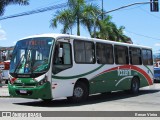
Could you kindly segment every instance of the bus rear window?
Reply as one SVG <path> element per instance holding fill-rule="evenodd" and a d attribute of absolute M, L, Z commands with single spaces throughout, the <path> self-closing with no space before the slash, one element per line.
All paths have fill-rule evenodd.
<path fill-rule="evenodd" d="M 152 55 L 152 51 L 147 49 L 142 49 L 142 54 L 143 64 L 146 65 L 153 65 Z"/>

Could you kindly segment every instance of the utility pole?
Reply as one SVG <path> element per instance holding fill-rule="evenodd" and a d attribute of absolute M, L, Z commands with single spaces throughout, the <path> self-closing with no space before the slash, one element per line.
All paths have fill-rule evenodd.
<path fill-rule="evenodd" d="M 104 11 L 103 6 L 103 0 L 102 1 L 102 21 L 104 17 L 103 14 Z"/>

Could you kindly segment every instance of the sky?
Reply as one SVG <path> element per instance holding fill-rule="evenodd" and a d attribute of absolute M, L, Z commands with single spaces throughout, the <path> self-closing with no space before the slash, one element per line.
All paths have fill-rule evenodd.
<path fill-rule="evenodd" d="M 112 22 L 113 22 L 118 26 L 116 27 L 124 26 L 125 28 L 124 33 L 131 38 L 134 44 L 142 45 L 152 47 L 154 53 L 160 53 L 160 30 L 159 32 L 160 24 L 160 12 L 150 12 L 150 4 L 146 4 L 144 5 L 137 5 L 109 13 L 112 17 Z M 59 9 L 49 11 L 45 12 L 31 15 L 8 19 L 2 20 L 0 20 L 0 46 L 7 47 L 15 45 L 16 41 L 20 39 L 31 35 L 47 33 L 61 33 L 62 26 L 60 25 L 59 24 L 57 29 L 53 29 L 50 25 L 51 23 L 51 19 L 55 17 L 54 16 L 57 10 L 61 10 Z M 30 0 L 30 5 L 24 6 L 14 5 L 10 5 L 6 7 L 4 15 L 0 17 L 0 18 L 3 17 L 12 15 L 24 12 L 41 8 L 68 2 L 66 1 L 68 0 Z M 148 2 L 151 0 L 103 0 L 104 2 L 104 6 L 103 6 L 105 11 L 109 11 L 120 7 L 134 3 L 141 2 Z M 81 26 L 81 36 L 90 37 L 88 32 L 87 29 L 83 26 Z M 101 0 L 96 0 L 87 3 L 90 4 L 90 3 L 100 6 L 98 7 L 102 7 Z M 71 33 L 76 35 L 76 27 L 72 29 L 73 33 Z"/>

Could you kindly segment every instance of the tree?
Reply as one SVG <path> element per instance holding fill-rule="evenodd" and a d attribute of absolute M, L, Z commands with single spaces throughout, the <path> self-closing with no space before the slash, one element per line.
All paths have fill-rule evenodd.
<path fill-rule="evenodd" d="M 99 31 L 97 32 L 96 33 L 96 37 L 102 39 L 106 39 L 114 41 L 124 42 L 128 42 L 132 43 L 131 39 L 127 36 L 123 34 L 125 33 L 123 32 L 125 28 L 124 26 L 120 26 L 119 29 L 116 25 L 116 24 L 111 21 L 112 17 L 110 16 L 104 16 L 106 17 L 102 20 L 99 20 L 100 24 L 97 26 Z M 93 35 L 95 33 L 92 33 L 92 37 Z"/>
<path fill-rule="evenodd" d="M 100 10 L 98 7 L 91 4 L 89 5 L 85 3 L 85 0 L 68 0 L 68 8 L 60 11 L 57 11 L 57 13 L 51 21 L 51 26 L 54 28 L 56 28 L 58 23 L 62 24 L 63 26 L 62 33 L 66 33 L 69 30 L 76 25 L 77 27 L 77 35 L 80 35 L 80 24 L 84 25 L 85 26 L 86 26 L 89 31 L 91 30 L 91 26 L 93 26 L 93 14 L 97 14 L 101 11 Z"/>
<path fill-rule="evenodd" d="M 91 4 L 86 6 L 85 5 L 84 10 L 82 14 L 82 20 L 81 21 L 83 25 L 87 27 L 88 31 L 90 34 L 90 36 L 92 36 L 92 32 L 93 33 L 96 26 L 99 26 L 100 22 L 99 24 L 99 19 L 98 18 L 100 17 L 101 13 L 101 11 L 99 7 Z"/>
<path fill-rule="evenodd" d="M 56 16 L 53 20 L 52 18 L 51 25 L 53 28 L 57 28 L 58 25 L 57 24 L 59 23 L 63 25 L 63 29 L 60 31 L 63 33 L 67 33 L 70 29 L 71 31 L 73 24 L 74 26 L 74 18 L 73 20 L 74 17 L 72 13 L 71 15 L 72 11 L 68 9 L 66 10 L 57 11 L 55 16 Z"/>
<path fill-rule="evenodd" d="M 115 39 L 115 35 L 116 36 L 114 32 L 115 31 L 114 27 L 115 29 L 115 24 L 112 22 L 111 21 L 112 17 L 108 15 L 109 16 L 106 16 L 102 21 L 101 19 L 97 20 L 97 23 L 95 27 L 98 28 L 98 32 L 96 32 L 96 37 L 99 38 L 104 39 L 108 39 L 112 40 Z M 95 33 L 93 31 L 92 35 L 93 37 Z"/>
<path fill-rule="evenodd" d="M 118 28 L 117 27 L 111 20 L 112 18 L 111 16 L 107 15 L 104 14 L 103 17 L 105 19 L 101 20 L 102 16 L 101 18 L 102 13 L 100 8 L 97 6 L 90 4 L 85 4 L 87 3 L 83 0 L 68 0 L 68 7 L 69 8 L 58 11 L 57 12 L 54 16 L 54 17 L 51 21 L 51 26 L 54 28 L 52 29 L 57 28 L 58 24 L 59 23 L 63 25 L 63 27 L 61 31 L 62 33 L 66 33 L 70 30 L 72 30 L 72 27 L 77 26 L 77 35 L 80 35 L 80 25 L 86 26 L 91 37 L 94 37 L 95 31 L 97 27 L 98 31 L 97 33 L 96 31 L 96 37 L 102 39 L 108 39 L 113 41 L 117 41 L 126 42 L 131 39 L 130 38 L 123 34 L 124 27 L 122 26 Z M 104 12 L 105 14 L 105 11 Z"/>
<path fill-rule="evenodd" d="M 29 0 L 0 0 L 0 16 L 4 14 L 5 8 L 7 6 L 13 4 L 26 5 L 30 4 L 29 3 Z"/>

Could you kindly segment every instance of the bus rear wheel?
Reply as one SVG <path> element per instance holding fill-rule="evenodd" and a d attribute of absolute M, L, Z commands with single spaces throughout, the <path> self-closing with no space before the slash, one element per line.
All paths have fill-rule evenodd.
<path fill-rule="evenodd" d="M 138 94 L 140 86 L 139 79 L 136 77 L 135 77 L 132 79 L 130 92 L 133 94 Z"/>
<path fill-rule="evenodd" d="M 80 82 L 76 83 L 76 84 L 73 91 L 73 96 L 72 97 L 68 97 L 67 99 L 73 102 L 77 102 L 75 103 L 85 101 L 88 97 L 89 93 L 88 88 L 86 84 L 82 82 Z"/>
<path fill-rule="evenodd" d="M 42 102 L 49 103 L 53 100 L 51 99 L 41 99 L 44 101 Z"/>

